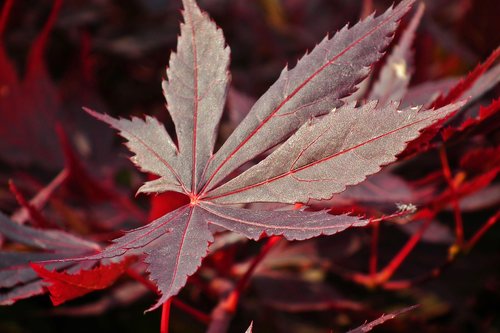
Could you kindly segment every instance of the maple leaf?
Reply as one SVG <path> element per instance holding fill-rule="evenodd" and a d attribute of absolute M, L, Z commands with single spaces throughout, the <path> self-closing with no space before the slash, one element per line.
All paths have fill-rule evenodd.
<path fill-rule="evenodd" d="M 157 285 L 162 296 L 152 309 L 159 306 L 183 287 L 188 276 L 196 271 L 213 240 L 212 227 L 228 229 L 253 239 L 264 236 L 281 235 L 290 240 L 301 240 L 321 235 L 331 235 L 352 226 L 365 226 L 367 221 L 355 216 L 329 214 L 325 211 L 314 212 L 297 210 L 270 211 L 242 208 L 240 204 L 255 202 L 305 203 L 312 199 L 324 199 L 344 190 L 346 186 L 357 184 L 393 160 L 421 130 L 452 113 L 463 104 L 458 103 L 427 112 L 416 106 L 399 111 L 395 101 L 382 106 L 373 101 L 357 109 L 354 103 L 343 104 L 341 99 L 354 92 L 357 84 L 368 76 L 370 66 L 380 58 L 383 51 L 390 42 L 400 20 L 411 7 L 413 0 L 406 0 L 377 17 L 373 15 L 351 27 L 345 27 L 331 38 L 326 38 L 291 69 L 285 68 L 278 79 L 254 105 L 245 118 L 217 152 L 213 152 L 218 124 L 222 114 L 229 80 L 229 52 L 220 29 L 197 6 L 193 0 L 183 0 L 184 10 L 177 52 L 172 54 L 163 87 L 168 109 L 175 125 L 177 146 L 159 121 L 153 118 L 117 119 L 88 110 L 90 114 L 114 127 L 128 141 L 127 146 L 135 154 L 131 159 L 142 171 L 154 174 L 160 178 L 145 183 L 138 192 L 151 193 L 172 191 L 181 193 L 189 197 L 189 203 L 159 218 L 147 225 L 128 232 L 98 254 L 73 260 L 97 260 L 125 255 L 144 255 L 150 277 Z M 258 164 L 232 178 L 241 166 L 275 147 L 274 151 Z"/>
<path fill-rule="evenodd" d="M 48 284 L 47 289 L 49 290 L 52 303 L 56 306 L 61 304 L 67 301 L 84 295 L 96 290 L 105 289 L 114 283 L 125 271 L 127 267 L 131 262 L 130 258 L 119 262 L 99 266 L 90 270 L 83 270 L 75 274 L 70 274 L 63 272 L 52 271 L 45 269 L 42 265 L 36 264 L 30 264 L 34 271 Z"/>

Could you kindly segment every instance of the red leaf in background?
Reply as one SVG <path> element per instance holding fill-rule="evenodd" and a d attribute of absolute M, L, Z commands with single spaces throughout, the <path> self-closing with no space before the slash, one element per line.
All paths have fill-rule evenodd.
<path fill-rule="evenodd" d="M 493 169 L 483 174 L 477 176 L 467 181 L 462 183 L 455 191 L 449 188 L 444 191 L 438 196 L 432 199 L 431 206 L 437 207 L 441 207 L 445 206 L 451 202 L 454 197 L 460 199 L 486 188 L 495 179 L 497 175 L 500 171 L 500 166 L 495 166 Z"/>
<path fill-rule="evenodd" d="M 479 96 L 465 96 L 474 85 L 474 84 L 493 64 L 500 55 L 500 47 L 493 52 L 485 62 L 477 65 L 472 72 L 471 72 L 454 86 L 450 90 L 446 95 L 441 94 L 430 106 L 432 108 L 438 108 L 460 99 L 471 97 L 475 98 Z M 421 136 L 420 136 L 415 140 L 409 143 L 405 150 L 400 156 L 407 156 L 412 155 L 418 152 L 422 152 L 428 150 L 431 146 L 431 140 L 434 139 L 448 119 L 444 118 L 433 125 L 424 130 Z"/>
<path fill-rule="evenodd" d="M 461 80 L 445 95 L 441 95 L 432 103 L 431 108 L 438 108 L 458 100 L 466 96 L 463 96 L 485 72 L 495 61 L 500 55 L 500 48 L 496 48 L 485 62 L 475 67 L 473 71 L 469 73 L 466 77 Z"/>
<path fill-rule="evenodd" d="M 29 52 L 25 77 L 20 79 L 4 48 L 4 43 L 0 44 L 0 114 L 2 118 L 0 125 L 0 134 L 2 138 L 0 142 L 0 157 L 14 164 L 29 165 L 34 163 L 49 168 L 60 166 L 62 161 L 62 157 L 58 149 L 54 149 L 57 145 L 57 138 L 54 134 L 54 129 L 50 126 L 55 124 L 56 118 L 61 106 L 61 101 L 56 89 L 47 72 L 43 57 L 49 35 L 53 27 L 62 4 L 62 0 L 55 1 L 49 16 L 41 32 L 37 37 Z M 8 1 L 1 12 L 2 18 L 0 29 L 0 39 L 5 28 L 13 1 Z"/>
<path fill-rule="evenodd" d="M 0 116 L 2 120 L 0 124 L 0 159 L 14 166 L 36 166 L 51 170 L 60 168 L 63 164 L 63 157 L 55 130 L 56 124 L 61 123 L 70 135 L 70 141 L 79 148 L 79 154 L 92 161 L 107 159 L 112 141 L 111 132 L 103 126 L 97 125 L 81 109 L 82 105 L 104 108 L 103 104 L 98 97 L 92 83 L 92 69 L 89 60 L 89 52 L 90 44 L 88 36 L 81 41 L 82 56 L 77 67 L 83 67 L 83 72 L 69 71 L 65 74 L 61 83 L 56 84 L 52 79 L 45 63 L 45 55 L 51 31 L 55 25 L 64 0 L 56 0 L 42 29 L 31 46 L 25 65 L 25 75 L 21 77 L 6 51 L 4 42 L 0 43 Z M 3 33 L 7 24 L 14 1 L 7 1 L 2 8 L 0 26 L 0 40 L 4 39 Z"/>
<path fill-rule="evenodd" d="M 448 141 L 457 135 L 471 129 L 476 126 L 485 124 L 486 125 L 496 126 L 498 129 L 498 122 L 493 121 L 486 124 L 485 122 L 488 120 L 492 120 L 491 118 L 499 114 L 500 108 L 500 98 L 492 101 L 492 103 L 485 107 L 482 106 L 480 107 L 478 116 L 474 118 L 469 118 L 463 122 L 460 126 L 456 127 L 448 127 L 442 130 L 442 136 L 444 141 Z"/>
<path fill-rule="evenodd" d="M 75 274 L 69 274 L 65 272 L 59 272 L 47 270 L 44 266 L 38 264 L 32 263 L 31 266 L 40 277 L 48 284 L 47 288 L 50 293 L 50 297 L 54 305 L 59 305 L 67 301 L 84 295 L 96 290 L 104 289 L 110 286 L 124 273 L 126 269 L 131 263 L 131 259 L 126 259 L 118 263 L 112 263 L 107 265 L 99 266 L 91 270 L 83 270 Z"/>
<path fill-rule="evenodd" d="M 463 156 L 460 161 L 460 167 L 469 174 L 480 174 L 485 173 L 491 170 L 498 169 L 500 165 L 500 146 L 496 147 L 482 148 L 470 151 Z"/>

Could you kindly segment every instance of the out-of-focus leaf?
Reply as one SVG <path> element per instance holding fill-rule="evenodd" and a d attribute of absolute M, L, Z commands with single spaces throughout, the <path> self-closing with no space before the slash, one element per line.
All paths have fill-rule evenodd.
<path fill-rule="evenodd" d="M 58 142 L 53 127 L 56 122 L 57 114 L 60 110 L 61 102 L 56 88 L 48 75 L 43 56 L 49 35 L 53 27 L 62 4 L 62 0 L 56 0 L 45 25 L 33 44 L 28 56 L 26 74 L 23 80 L 19 78 L 13 65 L 9 59 L 2 43 L 0 47 L 0 84 L 2 91 L 0 95 L 0 115 L 2 119 L 0 126 L 0 157 L 4 160 L 15 165 L 24 165 L 37 164 L 49 168 L 60 167 L 62 163 L 62 156 L 57 148 Z M 2 15 L 8 18 L 10 7 L 5 5 Z"/>
<path fill-rule="evenodd" d="M 63 249 L 69 252 L 90 252 L 99 250 L 101 248 L 96 243 L 88 241 L 70 234 L 66 232 L 57 230 L 43 230 L 21 225 L 12 221 L 6 216 L 0 212 L 0 234 L 13 241 L 32 247 L 45 250 L 61 250 Z"/>
<path fill-rule="evenodd" d="M 493 65 L 496 60 L 500 55 L 500 47 L 494 51 L 484 63 L 480 64 L 471 72 L 467 76 L 461 80 L 445 95 L 440 96 L 432 103 L 431 107 L 438 108 L 463 98 L 465 93 L 469 90 L 484 73 Z"/>
<path fill-rule="evenodd" d="M 500 114 L 500 98 L 492 101 L 488 106 L 484 107 L 480 106 L 479 113 L 475 118 L 468 118 L 458 126 L 454 127 L 450 126 L 443 129 L 442 134 L 443 140 L 448 141 L 454 139 L 461 134 L 468 131 L 475 131 L 476 133 L 482 129 L 480 127 L 486 126 L 493 130 L 497 129 L 496 130 L 500 129 L 500 125 L 498 122 L 500 119 L 499 112 Z"/>
<path fill-rule="evenodd" d="M 389 314 L 386 314 L 373 321 L 366 323 L 359 327 L 355 329 L 349 331 L 346 333 L 363 333 L 371 331 L 374 327 L 380 325 L 389 320 L 391 320 L 402 314 L 412 310 L 417 307 L 416 306 L 412 306 Z"/>
<path fill-rule="evenodd" d="M 402 99 L 405 94 L 412 75 L 414 70 L 413 65 L 413 57 L 412 46 L 416 30 L 420 22 L 420 20 L 424 12 L 425 6 L 421 3 L 401 38 L 388 57 L 380 72 L 378 81 L 374 85 L 370 94 L 367 100 L 378 100 L 381 105 L 384 105 L 391 101 L 398 101 Z"/>
<path fill-rule="evenodd" d="M 422 241 L 435 244 L 444 244 L 451 245 L 455 240 L 454 234 L 450 228 L 446 226 L 441 224 L 437 221 L 432 221 L 426 229 L 421 238 Z M 415 234 L 421 227 L 423 222 L 425 221 L 419 220 L 415 221 L 411 221 L 410 223 L 398 224 L 398 227 L 408 234 L 411 235 Z"/>
<path fill-rule="evenodd" d="M 328 311 L 332 309 L 358 311 L 364 308 L 362 305 L 356 302 L 347 300 L 344 296 L 327 284 L 321 281 L 310 281 L 292 276 L 290 274 L 271 273 L 267 274 L 260 274 L 254 278 L 253 283 L 264 305 L 269 306 L 277 310 L 295 313 L 315 311 Z"/>
<path fill-rule="evenodd" d="M 33 249 L 33 252 L 0 251 L 0 288 L 2 288 L 0 295 L 0 304 L 11 304 L 20 299 L 43 293 L 43 283 L 29 265 L 31 262 L 61 259 L 94 253 L 100 249 L 99 245 L 93 242 L 85 240 L 63 231 L 46 229 L 38 229 L 16 223 L 1 213 L 0 214 L 0 235 L 6 237 L 9 241 L 25 245 Z M 84 263 L 77 263 L 58 262 L 48 265 L 50 269 L 86 269 L 89 267 Z"/>

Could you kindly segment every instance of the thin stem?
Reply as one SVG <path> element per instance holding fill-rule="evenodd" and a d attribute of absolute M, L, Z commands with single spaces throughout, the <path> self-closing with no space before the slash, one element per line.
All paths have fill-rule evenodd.
<path fill-rule="evenodd" d="M 52 223 L 49 222 L 36 207 L 33 206 L 20 191 L 12 180 L 9 180 L 9 186 L 10 190 L 15 197 L 17 201 L 22 208 L 26 209 L 29 218 L 35 227 L 42 228 L 53 227 Z"/>
<path fill-rule="evenodd" d="M 486 232 L 488 230 L 499 220 L 500 216 L 500 209 L 496 214 L 489 218 L 487 222 L 479 229 L 467 243 L 465 247 L 466 247 L 467 251 L 474 247 L 477 243 L 483 236 Z"/>
<path fill-rule="evenodd" d="M 168 333 L 169 329 L 168 330 L 169 324 L 169 319 L 171 302 L 172 298 L 169 298 L 162 306 L 162 311 L 161 320 L 160 333 Z"/>
<path fill-rule="evenodd" d="M 237 308 L 240 297 L 247 285 L 251 277 L 258 266 L 273 247 L 283 238 L 279 236 L 273 236 L 268 239 L 266 243 L 262 247 L 259 253 L 252 261 L 246 272 L 226 298 L 222 299 L 212 313 L 212 320 L 208 328 L 207 333 L 222 333 L 227 332 L 230 322 Z"/>
<path fill-rule="evenodd" d="M 6 27 L 8 20 L 10 12 L 14 3 L 14 0 L 7 0 L 4 5 L 1 12 L 0 17 L 0 37 L 2 37 Z"/>
<path fill-rule="evenodd" d="M 160 294 L 157 288 L 151 281 L 146 278 L 141 274 L 135 270 L 131 268 L 127 268 L 126 273 L 128 276 L 137 281 L 147 288 L 148 289 L 156 294 Z"/>
<path fill-rule="evenodd" d="M 378 275 L 377 279 L 379 283 L 384 282 L 391 278 L 392 276 L 420 240 L 428 227 L 433 220 L 429 218 L 424 220 L 424 222 L 418 231 L 411 237 L 400 251 L 382 271 Z"/>
<path fill-rule="evenodd" d="M 29 204 L 38 210 L 41 210 L 47 203 L 56 189 L 60 187 L 67 180 L 69 176 L 68 170 L 65 167 L 50 183 L 42 188 L 29 202 Z M 30 212 L 24 206 L 12 214 L 11 218 L 21 224 L 26 222 L 29 217 Z"/>
<path fill-rule="evenodd" d="M 179 309 L 190 315 L 197 320 L 202 323 L 206 325 L 207 325 L 211 322 L 211 318 L 210 316 L 191 306 L 185 303 L 174 297 L 175 298 L 171 298 L 172 304 L 173 305 Z"/>
<path fill-rule="evenodd" d="M 393 281 L 384 283 L 382 287 L 387 290 L 394 290 L 405 289 L 422 283 L 437 277 L 456 260 L 457 256 L 452 256 L 447 259 L 441 266 L 437 267 L 428 273 L 415 279 L 409 280 Z M 469 250 L 475 246 L 480 239 L 485 233 L 488 230 L 500 219 L 500 209 L 496 214 L 489 218 L 487 222 L 477 231 L 473 237 L 469 240 L 465 246 L 465 249 Z"/>
<path fill-rule="evenodd" d="M 444 270 L 451 266 L 451 264 L 455 261 L 457 257 L 449 257 L 444 263 L 425 274 L 415 278 L 406 280 L 392 281 L 388 281 L 382 284 L 381 287 L 386 290 L 396 290 L 407 289 L 421 284 L 428 281 L 436 278 L 440 276 Z"/>
<path fill-rule="evenodd" d="M 257 267 L 266 256 L 269 252 L 282 238 L 281 236 L 273 236 L 268 239 L 266 243 L 261 249 L 259 253 L 253 260 L 250 266 L 241 279 L 239 280 L 235 290 L 239 295 L 244 290 L 254 272 Z"/>
<path fill-rule="evenodd" d="M 454 213 L 455 223 L 455 230 L 457 241 L 457 245 L 462 248 L 464 241 L 463 222 L 459 205 L 458 199 L 456 193 L 456 185 L 453 179 L 450 169 L 445 147 L 443 144 L 440 149 L 440 157 L 444 175 L 452 193 L 452 204 Z"/>
<path fill-rule="evenodd" d="M 371 277 L 374 278 L 377 272 L 378 258 L 378 248 L 379 238 L 380 224 L 379 222 L 376 222 L 372 223 L 372 228 L 371 247 L 369 265 L 369 272 Z"/>
<path fill-rule="evenodd" d="M 266 243 L 261 249 L 258 255 L 254 258 L 249 267 L 243 276 L 238 282 L 234 290 L 230 294 L 227 298 L 227 303 L 226 310 L 230 312 L 235 312 L 241 295 L 248 283 L 255 270 L 257 267 L 269 252 L 282 238 L 281 236 L 273 236 L 268 239 Z"/>
<path fill-rule="evenodd" d="M 54 0 L 52 8 L 46 21 L 41 31 L 35 40 L 28 56 L 28 68 L 27 73 L 31 73 L 38 69 L 38 67 L 43 59 L 43 54 L 49 38 L 51 32 L 56 22 L 61 8 L 63 4 L 63 0 Z"/>

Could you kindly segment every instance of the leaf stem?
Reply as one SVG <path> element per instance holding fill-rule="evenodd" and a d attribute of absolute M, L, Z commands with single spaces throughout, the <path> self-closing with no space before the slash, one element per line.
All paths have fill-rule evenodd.
<path fill-rule="evenodd" d="M 68 170 L 65 167 L 49 184 L 44 186 L 33 198 L 28 201 L 28 204 L 40 212 L 47 203 L 55 190 L 65 183 L 69 176 Z M 30 211 L 25 205 L 21 205 L 23 206 L 12 214 L 11 219 L 19 223 L 24 224 L 30 217 Z"/>
<path fill-rule="evenodd" d="M 22 208 L 26 209 L 29 218 L 35 227 L 42 228 L 54 227 L 42 214 L 39 210 L 30 203 L 17 187 L 13 181 L 9 179 L 8 185 L 9 183 L 9 188 L 11 192 L 15 197 L 16 200 Z"/>
<path fill-rule="evenodd" d="M 463 222 L 459 205 L 457 194 L 457 189 L 456 184 L 452 176 L 444 144 L 440 149 L 439 153 L 444 175 L 449 187 L 450 187 L 452 198 L 452 205 L 454 213 L 455 222 L 455 226 L 456 242 L 459 248 L 463 247 L 464 239 Z"/>
<path fill-rule="evenodd" d="M 5 1 L 4 5 L 1 11 L 0 18 L 0 37 L 2 37 L 6 27 L 10 13 L 12 7 L 14 3 L 14 0 L 9 0 Z"/>
<path fill-rule="evenodd" d="M 404 246 L 399 252 L 391 261 L 377 276 L 377 285 L 390 279 L 395 272 L 420 240 L 426 230 L 432 221 L 432 218 L 427 218 L 421 226 L 419 230 L 410 238 Z"/>
<path fill-rule="evenodd" d="M 156 294 L 158 294 L 159 293 L 157 288 L 151 281 L 146 278 L 141 274 L 135 270 L 131 268 L 127 268 L 126 273 L 128 276 L 140 283 L 148 289 Z"/>
<path fill-rule="evenodd" d="M 379 238 L 380 224 L 377 220 L 377 222 L 372 223 L 371 245 L 370 257 L 369 262 L 369 272 L 371 277 L 374 278 L 377 272 L 378 258 L 378 248 Z"/>
<path fill-rule="evenodd" d="M 479 229 L 467 243 L 465 247 L 468 251 L 469 250 L 474 247 L 477 243 L 482 237 L 500 218 L 500 209 L 496 214 L 489 218 L 487 222 Z"/>
<path fill-rule="evenodd" d="M 253 260 L 243 277 L 239 280 L 234 292 L 237 292 L 238 298 L 246 287 L 251 277 L 255 271 L 257 267 L 270 251 L 282 238 L 281 236 L 273 236 L 268 239 L 266 243 L 261 249 L 259 253 Z"/>
<path fill-rule="evenodd" d="M 191 306 L 185 303 L 174 297 L 175 298 L 171 298 L 172 304 L 173 305 L 179 309 L 190 315 L 197 320 L 202 323 L 208 326 L 211 321 L 211 316 L 210 316 Z"/>
<path fill-rule="evenodd" d="M 168 330 L 169 322 L 170 309 L 172 298 L 169 298 L 162 306 L 162 311 L 161 320 L 160 333 L 168 333 L 169 329 Z"/>
<path fill-rule="evenodd" d="M 259 253 L 252 261 L 242 278 L 240 279 L 235 287 L 226 298 L 222 299 L 212 313 L 212 319 L 213 319 L 208 328 L 207 333 L 222 333 L 227 331 L 230 322 L 237 308 L 240 297 L 247 285 L 251 277 L 260 263 L 270 251 L 282 238 L 281 236 L 271 236 L 262 247 Z"/>

